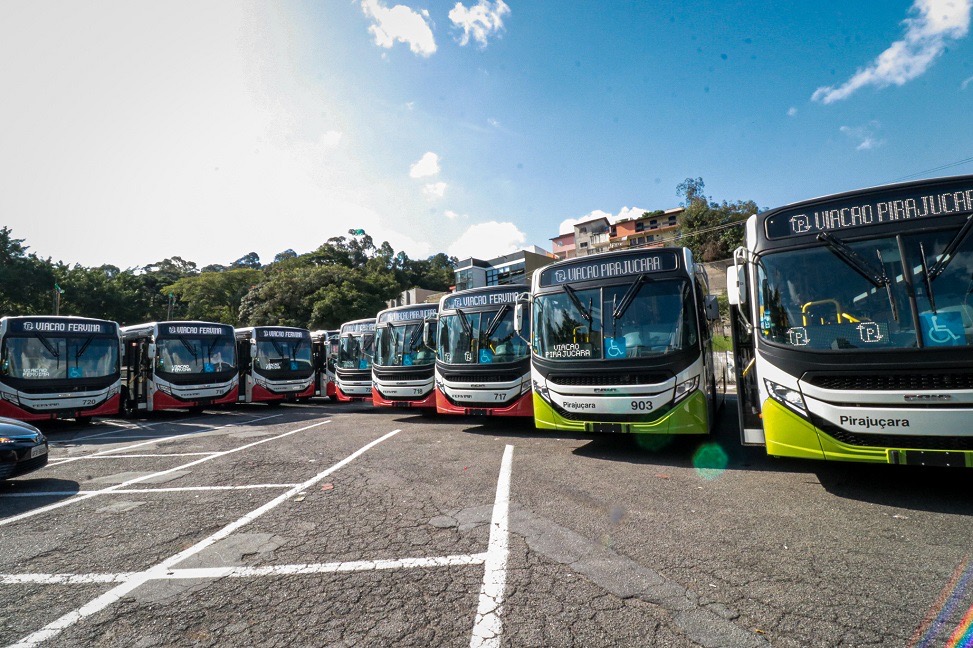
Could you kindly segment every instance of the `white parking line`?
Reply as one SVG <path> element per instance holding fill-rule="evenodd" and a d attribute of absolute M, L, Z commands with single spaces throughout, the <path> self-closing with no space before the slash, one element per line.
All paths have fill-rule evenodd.
<path fill-rule="evenodd" d="M 161 575 L 156 575 L 153 580 L 208 579 L 223 578 L 249 578 L 256 577 L 358 572 L 416 568 L 431 568 L 478 565 L 487 561 L 487 553 L 433 557 L 355 561 L 267 566 L 258 567 L 240 566 L 209 568 L 173 569 Z M 79 584 L 124 582 L 139 575 L 137 572 L 112 574 L 32 574 L 0 575 L 0 584 Z"/>
<path fill-rule="evenodd" d="M 183 438 L 187 436 L 195 434 L 197 432 L 186 432 L 174 435 L 155 437 L 141 436 L 137 438 L 152 438 L 153 440 L 118 448 L 107 449 L 93 454 L 53 461 L 49 462 L 49 466 L 65 464 L 85 458 L 128 450 L 150 444 L 173 439 Z M 239 422 L 231 422 L 226 424 L 218 426 L 206 426 L 206 432 L 234 426 L 239 424 Z M 249 420 L 244 423 L 248 424 L 281 416 L 282 414 L 276 414 Z M 136 438 L 129 436 L 128 439 Z"/>
<path fill-rule="evenodd" d="M 138 483 L 153 479 L 197 465 L 207 461 L 245 450 L 268 442 L 277 440 L 330 422 L 330 419 L 271 437 L 267 438 L 229 450 L 225 451 L 165 470 L 138 477 L 93 493 L 74 497 L 26 512 L 0 521 L 0 527 L 30 517 L 72 504 L 77 503 L 106 492 L 116 491 Z"/>
<path fill-rule="evenodd" d="M 265 484 L 230 486 L 171 487 L 167 488 L 120 489 L 110 490 L 102 490 L 90 491 L 86 490 L 74 491 L 40 491 L 0 494 L 0 499 L 6 498 L 29 497 L 39 497 L 87 495 L 111 495 L 120 494 L 184 492 L 197 491 L 225 491 L 238 490 L 291 488 L 297 485 L 292 482 L 287 484 Z"/>
<path fill-rule="evenodd" d="M 15 648 L 28 648 L 54 637 L 77 622 L 102 610 L 150 580 L 166 576 L 173 566 L 198 553 L 288 500 L 301 491 L 309 488 L 354 460 L 372 448 L 397 434 L 401 431 L 397 429 L 364 446 L 344 459 L 312 478 L 296 486 L 185 550 L 163 561 L 150 569 L 132 576 L 127 580 L 81 607 L 61 617 L 38 631 L 31 634 L 11 646 Z"/>
<path fill-rule="evenodd" d="M 220 452 L 195 452 L 193 453 L 171 453 L 149 454 L 124 454 L 102 455 L 93 455 L 75 458 L 75 460 L 98 460 L 124 458 L 150 458 L 173 457 L 198 456 L 202 456 L 216 454 Z M 58 465 L 65 462 L 57 462 L 52 465 Z"/>
<path fill-rule="evenodd" d="M 471 648 L 495 647 L 500 645 L 500 639 L 502 631 L 502 615 L 506 576 L 506 567 L 509 550 L 509 538 L 508 521 L 510 487 L 512 467 L 513 445 L 506 445 L 502 459 L 491 523 L 484 578 L 482 586 L 470 644 Z"/>

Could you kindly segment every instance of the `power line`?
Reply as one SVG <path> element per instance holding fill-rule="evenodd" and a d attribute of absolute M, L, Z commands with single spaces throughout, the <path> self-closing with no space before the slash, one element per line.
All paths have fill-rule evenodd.
<path fill-rule="evenodd" d="M 928 174 L 959 166 L 973 162 L 973 157 L 969 157 L 967 158 L 915 173 L 897 178 L 891 181 L 892 183 L 914 178 Z"/>

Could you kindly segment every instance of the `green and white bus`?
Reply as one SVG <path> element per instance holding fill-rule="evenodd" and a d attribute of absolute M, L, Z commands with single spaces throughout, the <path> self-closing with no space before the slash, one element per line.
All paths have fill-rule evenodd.
<path fill-rule="evenodd" d="M 861 190 L 796 203 L 750 217 L 746 225 L 746 245 L 735 252 L 735 263 L 728 276 L 743 443 L 763 446 L 773 456 L 904 464 L 973 466 L 973 175 L 922 181 Z"/>
<path fill-rule="evenodd" d="M 612 432 L 666 434 L 709 434 L 725 388 L 725 371 L 713 361 L 711 324 L 719 319 L 717 300 L 708 294 L 707 278 L 687 248 L 653 248 L 593 255 L 562 261 L 535 271 L 530 292 L 533 408 L 537 428 L 586 432 Z M 525 329 L 523 304 L 518 306 L 515 318 L 519 331 Z"/>

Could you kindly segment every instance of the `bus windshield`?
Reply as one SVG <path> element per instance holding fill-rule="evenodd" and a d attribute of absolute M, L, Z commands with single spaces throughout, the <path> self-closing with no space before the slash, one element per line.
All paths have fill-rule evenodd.
<path fill-rule="evenodd" d="M 388 324 L 377 328 L 375 335 L 375 366 L 414 366 L 429 365 L 433 363 L 435 358 L 434 352 L 424 345 L 422 339 L 423 322 L 408 324 Z"/>
<path fill-rule="evenodd" d="M 696 346 L 698 342 L 698 333 L 690 283 L 683 279 L 634 279 L 630 283 L 580 290 L 566 286 L 564 290 L 535 296 L 533 310 L 533 349 L 542 358 L 548 360 L 618 360 L 628 358 L 660 356 Z"/>
<path fill-rule="evenodd" d="M 528 347 L 524 340 L 515 333 L 513 325 L 513 307 L 505 306 L 498 309 L 471 313 L 459 310 L 454 314 L 440 316 L 438 356 L 441 361 L 448 364 L 489 364 L 514 362 L 528 357 Z"/>
<path fill-rule="evenodd" d="M 370 369 L 373 352 L 374 333 L 365 334 L 345 334 L 340 339 L 337 367 L 344 369 Z"/>
<path fill-rule="evenodd" d="M 255 370 L 272 371 L 306 371 L 311 369 L 312 357 L 311 346 L 308 339 L 272 340 L 259 340 L 256 345 L 256 353 L 254 359 L 254 366 Z"/>
<path fill-rule="evenodd" d="M 0 375 L 27 380 L 58 380 L 108 377 L 118 372 L 119 350 L 117 338 L 87 336 L 71 337 L 44 335 L 37 333 L 30 336 L 9 336 L 4 339 L 0 355 Z"/>
<path fill-rule="evenodd" d="M 826 246 L 771 254 L 761 257 L 758 271 L 759 327 L 763 339 L 790 347 L 805 347 L 816 350 L 917 348 L 920 342 L 926 347 L 970 347 L 973 342 L 973 236 L 959 243 L 951 257 L 940 262 L 943 252 L 956 238 L 956 229 L 845 242 L 832 237 Z M 852 259 L 840 256 L 841 248 L 852 251 Z M 918 328 L 913 313 L 912 294 L 918 318 Z"/>
<path fill-rule="evenodd" d="M 227 371 L 235 368 L 236 364 L 235 344 L 233 336 L 189 336 L 181 335 L 172 337 L 161 337 L 157 339 L 156 371 L 161 373 L 180 374 L 200 374 Z"/>

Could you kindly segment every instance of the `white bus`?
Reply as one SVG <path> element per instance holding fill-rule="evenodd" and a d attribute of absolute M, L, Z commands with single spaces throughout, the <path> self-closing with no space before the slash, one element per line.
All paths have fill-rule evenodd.
<path fill-rule="evenodd" d="M 435 412 L 436 402 L 434 388 L 435 366 L 435 351 L 426 344 L 423 333 L 426 320 L 435 316 L 439 307 L 434 304 L 415 304 L 387 309 L 377 313 L 374 346 L 375 351 L 372 366 L 372 398 L 374 406 L 414 408 Z"/>
<path fill-rule="evenodd" d="M 435 338 L 437 350 L 436 369 L 436 410 L 442 414 L 533 417 L 529 342 L 529 329 L 519 334 L 514 330 L 514 311 L 519 299 L 528 294 L 529 286 L 520 284 L 473 288 L 444 296 L 440 302 Z"/>
<path fill-rule="evenodd" d="M 122 410 L 125 415 L 169 409 L 186 409 L 201 411 L 205 406 L 233 403 L 237 401 L 239 380 L 233 327 L 225 324 L 197 321 L 164 321 L 122 327 L 121 332 L 123 346 L 122 363 Z"/>
<path fill-rule="evenodd" d="M 116 416 L 119 412 L 120 373 L 118 324 L 112 321 L 75 317 L 51 316 L 0 317 L 0 416 L 26 421 L 35 421 L 59 418 L 73 418 L 84 423 L 94 416 Z"/>
<path fill-rule="evenodd" d="M 725 373 L 713 358 L 711 324 L 720 317 L 716 298 L 708 295 L 707 279 L 687 248 L 657 248 L 605 253 L 557 262 L 534 272 L 530 296 L 534 419 L 538 428 L 587 432 L 614 432 L 664 434 L 709 434 L 725 389 Z M 518 305 L 517 327 L 523 329 L 523 308 Z"/>
<path fill-rule="evenodd" d="M 752 216 L 746 223 L 746 245 L 735 252 L 735 266 L 728 273 L 742 434 L 744 444 L 764 445 L 769 455 L 833 460 L 973 467 L 973 213 L 973 176 L 929 180 L 867 189 L 805 201 Z"/>
<path fill-rule="evenodd" d="M 307 329 L 281 326 L 258 326 L 235 329 L 235 334 L 239 364 L 239 402 L 265 402 L 273 404 L 307 398 L 313 395 L 315 389 L 311 334 Z"/>
<path fill-rule="evenodd" d="M 375 318 L 365 318 L 344 323 L 340 328 L 338 347 L 338 355 L 335 366 L 336 399 L 341 402 L 372 400 L 372 380 L 371 369 L 375 332 Z"/>

